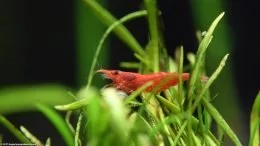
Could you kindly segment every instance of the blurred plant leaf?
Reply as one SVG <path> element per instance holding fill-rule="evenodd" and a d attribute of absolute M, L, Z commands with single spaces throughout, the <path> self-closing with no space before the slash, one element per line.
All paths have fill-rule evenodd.
<path fill-rule="evenodd" d="M 63 138 L 65 142 L 68 146 L 70 146 L 74 145 L 74 141 L 72 133 L 66 123 L 64 119 L 53 109 L 46 105 L 38 103 L 39 104 L 36 104 L 37 109 L 44 115 L 45 115 L 54 126 L 59 132 Z"/>
<path fill-rule="evenodd" d="M 32 86 L 26 85 L 28 86 L 16 86 L 10 87 L 3 89 L 0 90 L 0 113 L 3 114 L 7 114 L 15 112 L 19 112 L 31 110 L 35 110 L 35 108 L 34 104 L 37 103 L 41 103 L 53 106 L 53 105 L 60 104 L 65 104 L 71 102 L 72 100 L 71 96 L 69 95 L 67 90 L 65 87 L 56 85 L 30 85 Z"/>
<path fill-rule="evenodd" d="M 256 97 L 256 98 L 253 105 L 250 117 L 250 137 L 249 146 L 258 146 L 260 143 L 260 91 L 259 91 L 257 96 Z"/>

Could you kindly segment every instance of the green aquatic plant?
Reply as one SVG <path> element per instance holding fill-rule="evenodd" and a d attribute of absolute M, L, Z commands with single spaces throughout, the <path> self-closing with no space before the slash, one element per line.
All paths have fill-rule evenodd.
<path fill-rule="evenodd" d="M 224 14 L 223 12 L 214 20 L 200 41 L 199 47 L 196 54 L 189 53 L 187 59 L 191 62 L 187 66 L 183 64 L 184 56 L 184 47 L 177 48 L 175 59 L 165 53 L 165 49 L 161 37 L 157 20 L 160 15 L 155 0 L 144 0 L 145 9 L 140 11 L 134 12 L 127 15 L 118 20 L 97 2 L 92 0 L 85 0 L 86 5 L 91 9 L 102 22 L 108 26 L 97 47 L 89 73 L 87 84 L 75 94 L 67 92 L 69 90 L 64 87 L 51 85 L 30 87 L 21 87 L 6 89 L 0 91 L 0 124 L 6 127 L 16 137 L 23 143 L 36 143 L 40 145 L 44 145 L 38 138 L 22 125 L 19 130 L 9 121 L 3 116 L 9 113 L 32 110 L 39 110 L 54 125 L 68 146 L 95 145 L 201 145 L 223 145 L 223 134 L 228 136 L 234 145 L 241 146 L 241 142 L 235 133 L 211 102 L 210 90 L 209 89 L 224 68 L 226 62 L 228 58 L 228 54 L 223 57 L 213 74 L 209 76 L 207 82 L 201 82 L 201 77 L 204 73 L 205 57 L 209 45 L 213 37 L 213 33 Z M 115 33 L 132 51 L 138 62 L 122 62 L 121 66 L 125 68 L 134 68 L 140 73 L 164 71 L 183 73 L 184 68 L 190 68 L 191 77 L 188 83 L 184 83 L 179 75 L 178 85 L 170 88 L 164 91 L 160 94 L 143 92 L 151 83 L 150 81 L 123 99 L 119 95 L 117 90 L 112 87 L 99 90 L 92 86 L 93 78 L 97 61 L 103 45 L 106 39 L 111 33 Z M 150 39 L 145 48 L 142 48 L 130 32 L 123 24 L 140 17 L 147 17 L 149 27 Z M 258 95 L 252 110 L 251 119 L 251 137 L 249 145 L 251 146 L 259 144 L 259 102 L 260 96 Z M 219 134 L 211 129 L 214 125 L 224 132 Z M 67 117 L 63 118 L 57 113 L 67 111 Z M 71 117 L 76 117 L 77 120 L 76 125 L 70 122 Z M 51 138 L 48 138 L 44 144 L 51 145 Z M 17 97 L 22 97 L 26 99 L 21 102 Z"/>

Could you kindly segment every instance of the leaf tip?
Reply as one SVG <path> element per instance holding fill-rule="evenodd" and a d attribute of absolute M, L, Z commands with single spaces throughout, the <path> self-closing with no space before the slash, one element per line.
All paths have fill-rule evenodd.
<path fill-rule="evenodd" d="M 67 108 L 63 105 L 57 105 L 53 107 L 56 109 L 62 111 L 66 109 Z"/>

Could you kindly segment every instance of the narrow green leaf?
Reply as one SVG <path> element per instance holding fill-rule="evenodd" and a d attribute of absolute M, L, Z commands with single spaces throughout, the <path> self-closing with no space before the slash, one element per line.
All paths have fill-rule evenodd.
<path fill-rule="evenodd" d="M 250 117 L 250 137 L 249 146 L 258 146 L 260 143 L 260 91 L 259 91 L 257 96 L 256 97 L 256 98 L 253 105 Z"/>
<path fill-rule="evenodd" d="M 80 130 L 81 128 L 83 115 L 81 113 L 78 118 L 76 129 L 75 134 L 74 140 L 75 146 L 81 146 L 81 141 L 79 137 L 80 133 Z"/>
<path fill-rule="evenodd" d="M 213 32 L 218 23 L 224 15 L 224 13 L 221 13 L 213 22 L 209 28 L 205 36 L 201 42 L 198 49 L 196 56 L 196 60 L 195 64 L 193 68 L 189 85 L 188 98 L 191 99 L 191 97 L 194 91 L 195 87 L 195 82 L 199 79 L 201 75 L 200 74 L 200 68 L 203 63 L 203 58 L 205 55 L 205 53 L 209 44 L 211 41 L 213 36 L 212 35 Z"/>
<path fill-rule="evenodd" d="M 146 54 L 141 46 L 134 37 L 128 30 L 127 28 L 120 23 L 117 28 L 116 26 L 113 30 L 120 39 L 124 42 L 135 52 L 143 56 Z M 93 0 L 84 0 L 84 1 L 87 5 L 93 12 L 102 22 L 108 26 L 109 26 L 116 22 L 117 20 L 112 14 L 100 5 L 97 1 Z"/>
<path fill-rule="evenodd" d="M 209 88 L 210 86 L 218 76 L 222 70 L 225 65 L 225 63 L 229 55 L 228 53 L 227 55 L 225 55 L 223 59 L 221 61 L 218 67 L 214 72 L 210 78 L 208 80 L 202 90 L 199 94 L 200 95 L 196 98 L 191 110 L 192 110 L 192 114 L 194 112 L 201 99 L 202 99 L 204 95 Z"/>
<path fill-rule="evenodd" d="M 3 136 L 4 135 L 0 134 L 0 143 L 3 143 Z"/>
<path fill-rule="evenodd" d="M 79 109 L 84 107 L 89 104 L 89 103 L 92 99 L 92 98 L 100 96 L 98 95 L 98 91 L 94 88 L 88 88 L 88 90 L 85 86 L 85 88 L 82 88 L 79 92 L 77 96 L 79 98 L 81 98 L 79 100 L 65 105 L 57 105 L 54 107 L 58 110 L 65 111 Z"/>
<path fill-rule="evenodd" d="M 164 106 L 168 108 L 170 110 L 171 110 L 172 113 L 176 113 L 175 114 L 180 112 L 181 111 L 179 107 L 176 105 L 167 100 L 163 97 L 159 95 L 156 95 L 157 99 L 162 103 L 162 106 Z"/>
<path fill-rule="evenodd" d="M 178 94 L 179 92 L 178 100 L 179 106 L 182 107 L 182 101 L 184 100 L 183 91 L 182 87 L 183 87 L 182 75 L 183 71 L 183 67 L 184 55 L 183 47 L 182 45 L 179 49 L 179 58 L 178 73 L 179 73 L 178 78 Z"/>
<path fill-rule="evenodd" d="M 198 50 L 198 54 L 204 54 L 201 52 L 205 52 L 203 45 L 208 44 L 205 46 L 208 46 L 209 42 L 210 41 L 208 41 L 211 36 L 212 36 L 214 31 L 220 20 L 221 20 L 225 13 L 223 11 L 212 23 L 205 35 L 202 41 L 201 40 L 201 45 L 200 45 Z"/>
<path fill-rule="evenodd" d="M 28 130 L 23 126 L 20 126 L 20 129 L 29 140 L 30 138 L 30 141 L 38 146 L 43 146 L 43 143 L 36 137 Z"/>
<path fill-rule="evenodd" d="M 202 98 L 202 102 L 204 106 L 211 115 L 218 125 L 222 128 L 223 128 L 223 129 L 234 143 L 237 146 L 242 146 L 242 145 L 237 136 L 229 126 L 227 123 L 220 114 L 206 99 Z"/>
<path fill-rule="evenodd" d="M 75 134 L 75 130 L 73 126 L 70 121 L 71 115 L 72 115 L 72 111 L 69 111 L 66 113 L 65 120 L 72 133 Z"/>

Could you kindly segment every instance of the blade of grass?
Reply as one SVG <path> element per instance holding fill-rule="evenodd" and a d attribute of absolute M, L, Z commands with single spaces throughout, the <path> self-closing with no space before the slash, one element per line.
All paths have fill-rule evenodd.
<path fill-rule="evenodd" d="M 145 52 L 141 46 L 134 37 L 128 30 L 127 28 L 120 23 L 117 28 L 116 26 L 113 30 L 120 39 L 124 42 L 135 52 L 141 55 L 141 56 L 145 56 Z M 84 1 L 89 7 L 97 17 L 98 18 L 105 24 L 108 26 L 109 26 L 115 23 L 117 20 L 112 14 L 100 5 L 97 1 L 93 0 L 84 0 Z"/>
<path fill-rule="evenodd" d="M 31 144 L 30 140 L 28 140 L 26 136 L 23 135 L 21 131 L 20 131 L 8 120 L 3 116 L 0 114 L 0 123 L 10 131 L 20 142 L 27 144 Z"/>
<path fill-rule="evenodd" d="M 227 55 L 225 55 L 223 59 L 221 61 L 218 67 L 212 75 L 208 80 L 202 90 L 199 95 L 195 100 L 193 105 L 191 109 L 192 113 L 194 112 L 201 99 L 203 98 L 203 96 L 209 88 L 210 86 L 218 76 L 222 70 L 225 65 L 225 63 L 229 55 L 228 53 Z"/>
<path fill-rule="evenodd" d="M 182 87 L 183 85 L 182 76 L 183 70 L 183 66 L 184 54 L 183 47 L 182 45 L 179 49 L 179 59 L 178 74 L 179 72 L 178 79 L 178 93 L 179 91 L 178 102 L 181 109 L 182 107 L 182 101 L 184 100 Z"/>
<path fill-rule="evenodd" d="M 146 11 L 142 10 L 143 11 L 139 11 L 132 13 L 131 13 L 123 17 L 117 21 L 116 21 L 110 26 L 109 26 L 100 40 L 95 53 L 92 64 L 91 65 L 90 71 L 89 72 L 87 86 L 86 85 L 87 89 L 88 89 L 92 81 L 94 73 L 94 71 L 98 58 L 99 55 L 102 47 L 105 41 L 105 40 L 112 31 L 123 23 L 133 19 L 136 18 L 141 17 L 146 15 L 147 13 Z M 143 53 L 141 56 L 144 57 Z"/>
<path fill-rule="evenodd" d="M 192 116 L 193 111 L 194 112 L 198 105 L 200 101 L 203 97 L 206 92 L 209 88 L 210 86 L 217 77 L 223 68 L 227 59 L 228 55 L 229 54 L 225 55 L 221 62 L 219 66 L 213 74 L 209 79 L 206 84 L 203 88 L 202 90 L 196 98 L 194 102 L 194 104 L 189 106 L 190 108 L 190 112 L 189 112 Z M 188 122 L 188 132 L 189 130 L 188 134 L 192 134 L 189 132 L 192 132 L 191 127 L 191 122 Z M 188 103 L 191 104 L 191 101 Z"/>
<path fill-rule="evenodd" d="M 163 106 L 167 107 L 173 114 L 179 113 L 181 111 L 179 107 L 173 103 L 171 102 L 170 102 L 163 97 L 159 95 L 156 95 L 156 96 L 159 102 L 160 101 L 161 102 Z"/>
<path fill-rule="evenodd" d="M 20 126 L 20 129 L 29 140 L 30 138 L 30 141 L 38 146 L 44 146 L 42 142 L 36 137 L 28 130 L 23 126 Z"/>
<path fill-rule="evenodd" d="M 223 129 L 234 143 L 237 146 L 242 146 L 242 145 L 235 133 L 233 131 L 229 126 L 226 121 L 225 121 L 221 115 L 215 108 L 215 107 L 210 104 L 206 99 L 202 98 L 202 103 L 207 110 L 211 115 L 218 125 L 223 128 Z"/>
<path fill-rule="evenodd" d="M 249 146 L 256 146 L 260 144 L 260 91 L 259 91 L 257 96 L 256 97 L 256 98 L 253 105 L 250 117 L 250 137 Z"/>
<path fill-rule="evenodd" d="M 195 82 L 199 79 L 201 75 L 199 74 L 200 72 L 200 68 L 203 62 L 204 61 L 202 61 L 208 46 L 212 39 L 212 34 L 218 23 L 224 15 L 224 12 L 223 12 L 215 19 L 209 28 L 205 36 L 201 42 L 198 49 L 196 56 L 196 61 L 193 68 L 190 80 L 189 87 L 188 95 L 188 99 L 191 99 L 191 97 L 193 94 L 195 87 Z"/>
<path fill-rule="evenodd" d="M 74 139 L 70 130 L 63 118 L 54 110 L 51 108 L 43 104 L 37 103 L 39 104 L 36 104 L 37 109 L 44 115 L 48 118 L 59 132 L 63 138 L 65 142 L 68 146 L 70 146 L 74 145 Z"/>

